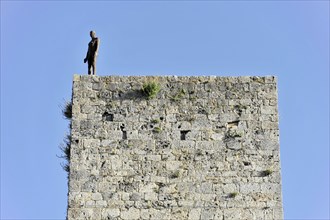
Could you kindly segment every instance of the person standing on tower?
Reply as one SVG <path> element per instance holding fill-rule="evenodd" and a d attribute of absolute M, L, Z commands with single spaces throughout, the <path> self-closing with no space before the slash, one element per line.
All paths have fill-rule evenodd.
<path fill-rule="evenodd" d="M 99 38 L 96 37 L 96 33 L 94 31 L 90 31 L 91 40 L 88 45 L 88 50 L 86 56 L 84 60 L 84 63 L 88 62 L 88 75 L 92 75 L 92 71 L 94 76 L 95 74 L 96 76 L 96 60 L 98 53 L 99 45 L 100 41 Z M 93 72 L 92 70 L 93 68 Z"/>

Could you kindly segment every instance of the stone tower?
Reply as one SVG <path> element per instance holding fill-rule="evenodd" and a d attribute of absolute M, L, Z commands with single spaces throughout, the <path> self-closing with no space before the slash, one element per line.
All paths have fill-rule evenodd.
<path fill-rule="evenodd" d="M 226 77 L 204 76 L 198 77 L 156 76 L 110 76 L 104 77 L 75 75 L 73 85 L 70 173 L 69 178 L 68 219 L 219 219 L 223 220 L 236 219 L 283 219 L 282 205 L 277 97 L 277 82 L 275 77 Z M 147 92 L 148 85 L 153 90 L 153 94 Z"/>

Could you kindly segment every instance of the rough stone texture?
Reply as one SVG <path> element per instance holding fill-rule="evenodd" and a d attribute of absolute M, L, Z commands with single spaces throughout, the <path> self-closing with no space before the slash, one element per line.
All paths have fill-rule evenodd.
<path fill-rule="evenodd" d="M 173 76 L 151 77 L 134 76 L 130 77 L 120 76 L 99 77 L 74 75 L 73 88 L 73 113 L 71 134 L 72 138 L 69 185 L 68 219 L 219 219 L 223 220 L 236 219 L 283 219 L 282 209 L 277 98 L 277 83 L 275 77 L 179 77 Z M 140 91 L 143 83 L 155 81 L 162 87 L 155 99 L 146 99 Z"/>

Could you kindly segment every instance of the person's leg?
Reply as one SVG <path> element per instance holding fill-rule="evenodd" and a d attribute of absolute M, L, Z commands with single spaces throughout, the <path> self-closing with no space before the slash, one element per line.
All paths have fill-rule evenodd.
<path fill-rule="evenodd" d="M 89 60 L 88 62 L 88 75 L 91 75 L 91 72 L 92 64 Z"/>
<path fill-rule="evenodd" d="M 92 64 L 93 71 L 93 75 L 96 75 L 96 60 L 94 57 L 94 60 Z"/>

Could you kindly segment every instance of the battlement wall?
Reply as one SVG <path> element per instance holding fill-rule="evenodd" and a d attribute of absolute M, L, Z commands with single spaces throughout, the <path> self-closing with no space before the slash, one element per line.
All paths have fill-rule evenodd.
<path fill-rule="evenodd" d="M 198 77 L 156 76 L 83 76 L 75 75 L 73 84 L 72 109 L 71 151 L 70 166 L 68 219 L 219 219 L 223 220 L 236 219 L 283 219 L 282 207 L 277 96 L 277 82 L 275 77 L 224 77 L 202 76 Z M 155 98 L 148 99 L 140 88 L 153 81 L 161 87 Z"/>

